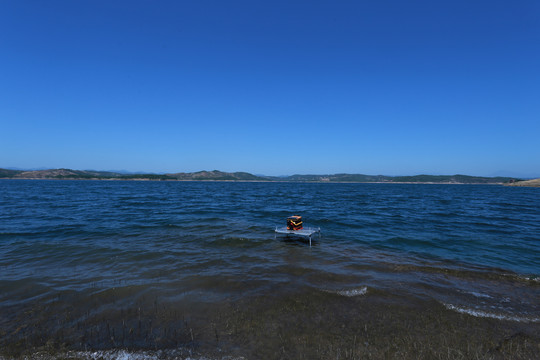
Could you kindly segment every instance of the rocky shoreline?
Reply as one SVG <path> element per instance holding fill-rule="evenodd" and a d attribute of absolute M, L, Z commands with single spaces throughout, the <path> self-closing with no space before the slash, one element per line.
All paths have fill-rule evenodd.
<path fill-rule="evenodd" d="M 538 179 L 527 180 L 523 181 L 519 181 L 512 183 L 506 184 L 509 186 L 529 187 L 540 187 L 540 178 Z"/>

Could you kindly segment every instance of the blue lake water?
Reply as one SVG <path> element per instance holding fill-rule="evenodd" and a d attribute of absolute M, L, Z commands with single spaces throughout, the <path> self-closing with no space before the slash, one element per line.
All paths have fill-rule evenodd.
<path fill-rule="evenodd" d="M 185 301 L 212 303 L 267 294 L 288 293 L 304 288 L 346 296 L 367 296 L 375 292 L 401 293 L 405 296 L 434 300 L 451 310 L 479 317 L 534 323 L 540 322 L 540 189 L 485 185 L 340 184 L 314 183 L 90 181 L 1 180 L 0 185 L 0 309 L 8 310 L 61 301 L 67 306 L 73 300 L 107 293 L 111 289 L 122 289 L 111 303 L 121 306 L 150 294 L 166 302 Z M 311 247 L 303 241 L 274 236 L 274 226 L 284 226 L 287 215 L 303 215 L 305 226 L 320 227 L 322 235 Z M 92 313 L 106 312 L 108 308 L 92 307 Z M 2 325 L 9 330 L 11 325 L 9 318 Z"/>

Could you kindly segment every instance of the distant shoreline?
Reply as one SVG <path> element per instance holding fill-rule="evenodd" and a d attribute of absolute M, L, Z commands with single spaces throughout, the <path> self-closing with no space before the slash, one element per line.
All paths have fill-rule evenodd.
<path fill-rule="evenodd" d="M 255 175 L 245 172 L 224 172 L 216 170 L 185 173 L 147 174 L 148 173 L 131 174 L 103 171 L 61 169 L 36 170 L 32 171 L 0 169 L 0 179 L 27 180 L 77 180 L 122 181 L 172 181 L 233 182 L 312 183 L 342 183 L 407 184 L 436 184 L 459 185 L 504 185 L 527 186 L 539 186 L 533 181 L 524 181 L 520 179 L 509 177 L 486 177 L 455 174 L 457 175 L 431 175 L 395 176 L 355 174 L 330 174 L 318 175 L 314 174 L 306 175 L 294 175 L 278 177 L 274 176 Z"/>
<path fill-rule="evenodd" d="M 330 184 L 407 184 L 430 185 L 488 185 L 509 186 L 509 184 L 502 183 L 470 183 L 448 182 L 403 182 L 381 181 L 367 181 L 363 182 L 359 181 L 312 181 L 290 180 L 231 180 L 195 179 L 191 180 L 177 179 L 169 179 L 165 180 L 138 178 L 131 179 L 99 178 L 20 178 L 0 178 L 0 180 L 21 180 L 44 181 L 117 181 L 162 182 L 214 182 L 237 183 L 299 183 Z"/>
<path fill-rule="evenodd" d="M 520 181 L 508 184 L 504 184 L 508 186 L 525 187 L 540 187 L 540 178 L 538 179 L 534 179 L 530 180 Z"/>

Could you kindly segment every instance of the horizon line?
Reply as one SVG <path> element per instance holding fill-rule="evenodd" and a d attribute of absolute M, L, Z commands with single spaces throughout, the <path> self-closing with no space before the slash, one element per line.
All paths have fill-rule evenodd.
<path fill-rule="evenodd" d="M 532 176 L 500 175 L 471 175 L 464 173 L 444 173 L 417 173 L 413 175 L 409 174 L 394 175 L 374 174 L 355 172 L 318 173 L 298 173 L 282 175 L 275 175 L 257 174 L 246 171 L 226 171 L 215 169 L 211 170 L 183 171 L 166 172 L 144 171 L 118 170 L 113 170 L 77 169 L 65 167 L 58 167 L 44 168 L 46 167 L 34 168 L 4 167 L 0 167 L 0 169 L 25 172 L 36 171 L 64 170 L 98 172 L 106 172 L 122 174 L 141 175 L 147 174 L 152 175 L 156 175 L 179 174 L 179 173 L 190 174 L 205 172 L 238 173 L 245 173 L 256 176 L 264 177 L 277 178 L 295 176 L 323 176 L 346 175 L 355 175 L 376 176 L 393 177 L 416 176 L 465 176 L 491 178 L 517 178 L 532 179 L 539 178 L 540 175 Z"/>

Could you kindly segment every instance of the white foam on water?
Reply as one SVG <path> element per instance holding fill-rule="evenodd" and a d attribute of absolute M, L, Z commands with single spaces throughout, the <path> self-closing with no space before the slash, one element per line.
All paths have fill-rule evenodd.
<path fill-rule="evenodd" d="M 489 298 L 493 298 L 491 295 L 475 291 L 473 291 L 457 290 L 460 292 L 466 294 L 472 295 L 478 298 L 483 298 L 487 299 Z"/>
<path fill-rule="evenodd" d="M 540 276 L 536 275 L 533 275 L 524 277 L 522 278 L 528 281 L 539 282 L 540 282 Z"/>
<path fill-rule="evenodd" d="M 185 351 L 173 350 L 143 351 L 134 351 L 132 352 L 124 350 L 103 350 L 99 351 L 70 351 L 66 353 L 51 354 L 37 353 L 24 358 L 28 360 L 43 360 L 66 359 L 103 360 L 160 360 L 164 359 L 187 360 L 217 360 L 219 358 L 210 358 L 198 355 L 194 356 Z M 245 360 L 243 357 L 236 357 L 224 356 L 218 360 Z M 8 360 L 3 358 L 0 355 L 0 360 Z"/>
<path fill-rule="evenodd" d="M 478 298 L 491 298 L 493 297 L 487 294 L 477 292 L 471 291 L 473 292 L 468 292 Z"/>
<path fill-rule="evenodd" d="M 334 292 L 336 293 L 343 296 L 351 297 L 365 295 L 367 292 L 367 286 L 363 286 L 363 287 L 345 290 L 338 291 Z"/>
<path fill-rule="evenodd" d="M 507 320 L 519 322 L 529 322 L 527 323 L 534 322 L 532 323 L 540 322 L 540 318 L 533 317 L 519 316 L 500 314 L 487 312 L 482 310 L 474 309 L 461 306 L 457 306 L 446 303 L 442 303 L 447 309 L 455 311 L 459 313 L 467 314 L 472 316 L 490 318 L 502 320 Z"/>

